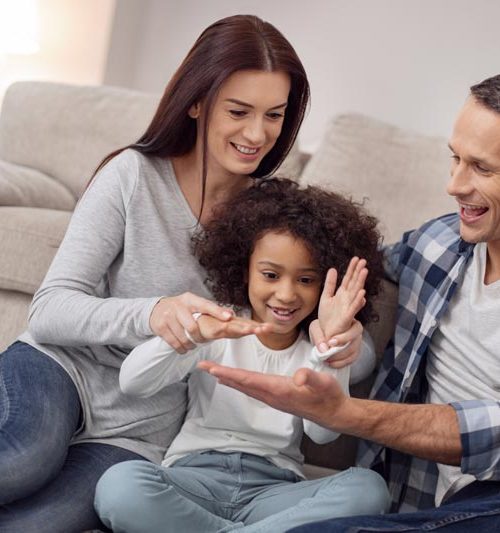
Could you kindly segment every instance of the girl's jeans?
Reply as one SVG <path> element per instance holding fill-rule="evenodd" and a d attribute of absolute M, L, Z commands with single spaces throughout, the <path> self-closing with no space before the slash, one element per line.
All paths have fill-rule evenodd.
<path fill-rule="evenodd" d="M 221 453 L 213 451 L 188 455 L 166 469 L 140 460 L 113 466 L 99 481 L 96 491 L 96 508 L 103 522 L 115 532 L 146 533 L 204 533 L 230 531 L 278 533 L 298 525 L 336 516 L 384 512 L 390 506 L 390 499 L 384 480 L 377 474 L 369 470 L 353 468 L 330 477 L 302 482 L 295 473 L 275 466 L 264 458 L 244 453 Z"/>
<path fill-rule="evenodd" d="M 0 533 L 44 533 L 68 533 L 103 527 L 93 509 L 93 501 L 96 482 L 105 470 L 116 463 L 142 457 L 124 449 L 104 444 L 88 443 L 70 446 L 70 442 L 80 423 L 81 407 L 76 388 L 65 370 L 51 358 L 25 343 L 16 342 L 0 355 Z"/>

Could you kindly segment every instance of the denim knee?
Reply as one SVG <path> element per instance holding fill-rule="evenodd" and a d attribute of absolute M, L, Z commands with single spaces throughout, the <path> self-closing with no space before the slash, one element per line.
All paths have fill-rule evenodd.
<path fill-rule="evenodd" d="M 109 468 L 101 477 L 96 486 L 94 505 L 96 511 L 102 521 L 107 527 L 116 528 L 118 523 L 132 524 L 138 518 L 137 513 L 144 490 L 141 486 L 144 472 L 157 467 L 148 461 L 134 460 L 116 464 Z"/>
<path fill-rule="evenodd" d="M 64 463 L 71 437 L 77 427 L 80 411 L 80 405 L 77 391 L 69 376 L 56 362 L 29 345 L 17 342 L 0 355 L 0 480 L 0 504 L 4 504 L 29 496 L 54 478 Z"/>
<path fill-rule="evenodd" d="M 349 478 L 348 485 L 352 486 L 354 491 L 351 498 L 353 506 L 353 515 L 368 514 L 382 514 L 389 511 L 391 503 L 391 498 L 385 480 L 377 473 L 369 469 L 353 467 L 346 471 L 346 474 Z"/>

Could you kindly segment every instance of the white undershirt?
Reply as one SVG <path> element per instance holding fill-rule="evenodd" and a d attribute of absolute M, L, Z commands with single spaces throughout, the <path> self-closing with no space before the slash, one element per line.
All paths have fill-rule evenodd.
<path fill-rule="evenodd" d="M 481 243 L 475 246 L 473 259 L 467 268 L 462 285 L 458 288 L 431 341 L 427 361 L 426 374 L 429 385 L 428 402 L 436 404 L 447 404 L 453 401 L 476 399 L 489 399 L 500 400 L 500 363 L 499 359 L 500 333 L 500 280 L 488 285 L 484 285 L 487 247 L 486 243 Z M 442 501 L 475 480 L 473 476 L 462 473 L 460 467 L 438 464 L 439 475 L 435 498 L 436 507 L 440 505 Z"/>

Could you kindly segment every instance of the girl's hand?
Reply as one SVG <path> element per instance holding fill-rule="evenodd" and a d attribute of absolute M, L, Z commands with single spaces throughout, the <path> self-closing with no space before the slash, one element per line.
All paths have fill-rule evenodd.
<path fill-rule="evenodd" d="M 310 326 L 309 332 L 311 341 L 317 348 L 321 352 L 325 352 L 330 348 L 336 346 L 342 346 L 349 343 L 347 347 L 324 362 L 333 368 L 342 368 L 355 362 L 359 356 L 362 343 L 363 327 L 358 320 L 354 320 L 349 328 L 344 332 L 329 339 L 326 338 L 321 328 L 318 320 L 314 320 Z"/>
<path fill-rule="evenodd" d="M 234 316 L 228 321 L 222 321 L 212 316 L 203 315 L 198 318 L 197 322 L 203 340 L 210 340 L 222 338 L 238 338 L 252 334 L 258 334 L 271 332 L 273 327 L 270 323 L 260 323 L 250 319 Z"/>
<path fill-rule="evenodd" d="M 357 257 L 353 257 L 350 262 L 341 284 L 336 290 L 337 276 L 337 271 L 333 268 L 328 270 L 323 291 L 320 299 L 318 313 L 319 324 L 326 338 L 330 338 L 348 330 L 353 322 L 355 316 L 366 303 L 364 286 L 368 272 L 366 265 L 366 260 Z"/>
<path fill-rule="evenodd" d="M 155 306 L 150 316 L 150 326 L 154 334 L 161 337 L 173 348 L 179 353 L 184 353 L 194 347 L 193 343 L 189 341 L 185 333 L 186 330 L 192 338 L 196 340 L 201 338 L 199 327 L 192 315 L 196 312 L 211 316 L 224 323 L 234 317 L 233 311 L 227 308 L 221 307 L 215 303 L 191 293 L 187 292 L 177 296 L 162 298 Z"/>

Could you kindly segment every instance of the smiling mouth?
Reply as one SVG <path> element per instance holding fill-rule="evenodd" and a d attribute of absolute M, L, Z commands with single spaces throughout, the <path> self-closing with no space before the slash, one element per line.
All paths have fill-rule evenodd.
<path fill-rule="evenodd" d="M 489 209 L 488 207 L 471 205 L 469 204 L 459 203 L 461 219 L 465 222 L 469 222 L 470 223 L 474 222 L 482 217 Z"/>
<path fill-rule="evenodd" d="M 289 309 L 285 308 L 275 307 L 268 305 L 267 307 L 270 309 L 275 319 L 280 321 L 285 322 L 292 320 L 295 314 L 299 308 Z"/>
<path fill-rule="evenodd" d="M 252 148 L 234 143 L 230 144 L 240 153 L 244 155 L 250 155 L 248 156 L 256 155 L 260 149 L 261 148 Z"/>

